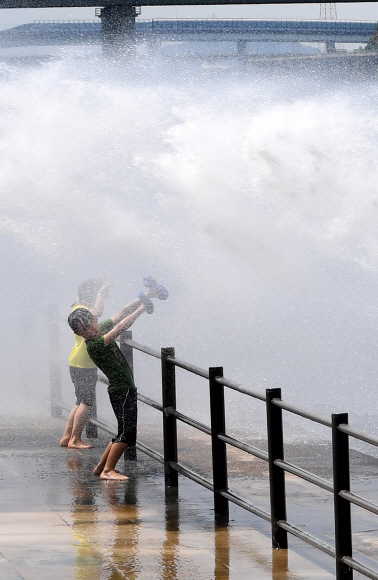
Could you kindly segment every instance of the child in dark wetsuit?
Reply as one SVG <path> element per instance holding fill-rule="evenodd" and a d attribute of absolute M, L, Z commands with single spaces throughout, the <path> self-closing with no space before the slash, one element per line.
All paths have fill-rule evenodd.
<path fill-rule="evenodd" d="M 135 300 L 109 319 L 98 324 L 97 317 L 88 310 L 79 308 L 70 314 L 68 322 L 74 332 L 85 339 L 88 353 L 95 364 L 109 378 L 109 385 L 108 390 L 111 403 L 118 422 L 118 432 L 116 437 L 110 442 L 94 472 L 102 479 L 126 481 L 128 477 L 119 473 L 115 468 L 118 461 L 127 446 L 134 446 L 136 442 L 137 410 L 137 395 L 132 373 L 115 340 L 124 330 L 128 329 L 139 316 L 144 312 L 152 313 L 154 308 L 150 299 L 159 296 L 158 291 L 152 287 L 146 295 L 139 293 L 139 298 Z"/>

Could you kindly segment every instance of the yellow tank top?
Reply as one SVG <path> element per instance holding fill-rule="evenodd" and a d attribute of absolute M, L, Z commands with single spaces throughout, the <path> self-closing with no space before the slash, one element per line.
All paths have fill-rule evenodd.
<path fill-rule="evenodd" d="M 75 340 L 75 345 L 70 355 L 69 360 L 69 366 L 81 368 L 96 368 L 96 366 L 88 355 L 86 346 L 84 338 L 74 334 Z M 72 307 L 72 312 L 78 308 L 83 308 L 88 309 L 88 307 L 80 304 L 76 302 Z"/>

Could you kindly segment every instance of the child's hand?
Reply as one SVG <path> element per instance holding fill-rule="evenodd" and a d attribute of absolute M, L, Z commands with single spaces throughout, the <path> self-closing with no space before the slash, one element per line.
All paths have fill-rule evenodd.
<path fill-rule="evenodd" d="M 99 294 L 100 292 L 103 299 L 104 299 L 108 298 L 110 290 L 110 288 L 114 285 L 111 283 L 105 283 L 100 287 Z"/>

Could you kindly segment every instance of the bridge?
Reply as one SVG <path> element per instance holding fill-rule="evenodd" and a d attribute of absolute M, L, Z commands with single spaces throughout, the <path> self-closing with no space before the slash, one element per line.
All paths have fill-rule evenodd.
<path fill-rule="evenodd" d="M 157 19 L 136 21 L 135 38 L 136 42 L 173 41 L 218 41 L 229 41 L 238 43 L 239 48 L 243 43 L 252 42 L 321 42 L 332 48 L 335 43 L 366 43 L 372 36 L 376 23 L 367 21 L 334 21 L 312 20 L 229 20 L 171 20 Z M 64 44 L 100 44 L 102 39 L 101 22 L 69 22 L 39 21 L 0 32 L 0 47 Z"/>
<path fill-rule="evenodd" d="M 141 6 L 167 6 L 190 5 L 226 5 L 277 4 L 300 4 L 319 3 L 314 0 L 137 0 L 107 0 L 100 12 L 102 41 L 104 50 L 108 52 L 123 51 L 133 45 L 136 39 L 136 18 Z M 81 7 L 98 7 L 98 0 L 0 0 L 0 9 L 34 8 Z M 345 2 L 358 2 L 361 0 L 341 0 Z M 376 0 L 366 0 L 371 3 Z"/>
<path fill-rule="evenodd" d="M 137 6 L 154 6 L 211 5 L 242 5 L 265 4 L 271 5 L 282 4 L 319 4 L 318 0 L 137 0 L 106 0 L 106 8 L 126 9 L 130 11 Z M 95 7 L 99 6 L 98 1 L 94 0 L 0 0 L 0 9 L 4 8 L 8 9 L 19 8 L 40 8 Z M 336 3 L 342 2 L 343 3 L 376 2 L 376 0 L 336 0 Z"/>

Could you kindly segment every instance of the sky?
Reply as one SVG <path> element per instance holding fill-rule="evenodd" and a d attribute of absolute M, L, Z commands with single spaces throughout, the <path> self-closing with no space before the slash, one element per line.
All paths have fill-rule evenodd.
<path fill-rule="evenodd" d="M 238 18 L 319 19 L 320 4 L 289 4 L 287 5 L 264 5 L 212 6 L 142 7 L 142 13 L 139 18 L 149 19 L 154 18 Z M 0 19 L 0 29 L 5 29 L 39 20 L 76 20 L 95 19 L 95 8 L 61 8 L 57 9 L 25 9 L 1 10 Z M 343 3 L 337 4 L 337 16 L 339 20 L 378 20 L 378 2 L 370 3 Z"/>

